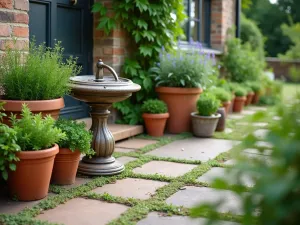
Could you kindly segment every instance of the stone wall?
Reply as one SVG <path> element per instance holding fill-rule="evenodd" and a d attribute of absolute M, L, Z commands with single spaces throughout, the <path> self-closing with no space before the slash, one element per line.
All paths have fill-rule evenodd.
<path fill-rule="evenodd" d="M 29 26 L 28 28 L 29 18 L 28 14 L 29 8 L 29 0 L 0 0 L 0 53 L 4 52 L 6 46 L 13 47 L 13 38 L 17 38 L 16 42 L 15 47 L 20 49 L 26 47 L 29 42 Z"/>

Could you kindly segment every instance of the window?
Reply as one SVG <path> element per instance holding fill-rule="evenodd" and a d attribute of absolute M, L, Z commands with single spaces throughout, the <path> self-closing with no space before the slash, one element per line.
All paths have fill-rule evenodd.
<path fill-rule="evenodd" d="M 210 40 L 210 21 L 211 1 L 209 0 L 184 0 L 184 2 L 186 13 L 188 18 L 186 20 L 184 25 L 185 37 L 180 39 L 182 41 L 188 42 L 192 41 L 196 42 L 200 42 L 205 46 L 209 46 Z"/>

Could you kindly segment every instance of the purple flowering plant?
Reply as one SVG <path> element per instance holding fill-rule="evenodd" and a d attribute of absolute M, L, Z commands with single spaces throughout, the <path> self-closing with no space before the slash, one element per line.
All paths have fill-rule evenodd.
<path fill-rule="evenodd" d="M 216 67 L 215 57 L 213 54 L 205 53 L 200 43 L 191 43 L 192 48 L 189 50 L 183 50 L 179 48 L 172 52 L 168 52 L 163 49 L 160 54 L 160 60 L 155 67 L 151 68 L 151 73 L 156 83 L 156 86 L 179 87 L 193 88 L 198 87 L 204 89 L 212 83 L 213 83 L 217 74 L 219 70 L 217 66 Z"/>

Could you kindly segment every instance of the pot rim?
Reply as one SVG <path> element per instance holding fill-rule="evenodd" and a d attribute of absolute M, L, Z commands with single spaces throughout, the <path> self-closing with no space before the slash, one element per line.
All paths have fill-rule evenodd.
<path fill-rule="evenodd" d="M 228 105 L 231 104 L 231 100 L 227 101 L 221 103 L 224 105 Z"/>
<path fill-rule="evenodd" d="M 71 154 L 81 154 L 81 152 L 77 149 L 74 151 L 73 151 L 69 148 L 60 148 L 59 146 L 59 150 L 58 154 L 62 155 L 63 153 L 64 155 Z"/>
<path fill-rule="evenodd" d="M 158 119 L 169 118 L 169 114 L 168 112 L 166 113 L 155 114 L 147 113 L 143 113 L 142 116 L 144 118 Z"/>
<path fill-rule="evenodd" d="M 44 112 L 42 111 L 58 110 L 64 108 L 64 100 L 61 96 L 61 98 L 46 100 L 12 100 L 0 99 L 0 102 L 5 102 L 4 106 L 5 111 L 9 111 L 13 112 L 15 111 L 17 112 L 22 110 L 22 104 L 27 104 L 27 105 L 31 110 L 33 112 L 37 111 Z"/>
<path fill-rule="evenodd" d="M 34 151 L 21 151 L 16 153 L 16 156 L 20 159 L 34 159 L 45 158 L 50 157 L 56 155 L 59 151 L 59 147 L 56 143 L 54 146 L 47 149 L 45 149 Z"/>
<path fill-rule="evenodd" d="M 155 90 L 157 93 L 170 94 L 179 94 L 177 95 L 184 94 L 199 94 L 203 92 L 203 89 L 201 88 L 194 88 L 178 87 L 168 87 L 162 86 L 160 87 L 156 87 Z"/>
<path fill-rule="evenodd" d="M 245 96 L 237 96 L 236 95 L 235 100 L 246 100 L 248 98 Z"/>
<path fill-rule="evenodd" d="M 191 116 L 195 118 L 208 119 L 208 120 L 211 119 L 217 119 L 221 117 L 221 114 L 219 113 L 212 114 L 216 116 L 202 116 L 198 115 L 198 112 L 193 112 L 192 111 Z"/>

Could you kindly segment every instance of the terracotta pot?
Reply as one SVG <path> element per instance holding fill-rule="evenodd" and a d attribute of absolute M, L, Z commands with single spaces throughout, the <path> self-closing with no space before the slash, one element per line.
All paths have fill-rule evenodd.
<path fill-rule="evenodd" d="M 233 112 L 241 112 L 243 109 L 246 99 L 246 97 L 245 96 L 241 97 L 236 96 L 234 100 L 233 107 Z"/>
<path fill-rule="evenodd" d="M 257 104 L 259 102 L 260 94 L 259 92 L 255 92 L 251 103 L 253 104 Z"/>
<path fill-rule="evenodd" d="M 167 130 L 171 133 L 176 133 L 174 134 L 191 131 L 191 120 L 190 116 L 191 112 L 196 111 L 196 103 L 199 97 L 202 90 L 201 88 L 185 88 L 163 87 L 157 87 L 156 90 L 159 96 L 159 98 L 167 104 L 170 116 L 167 123 Z"/>
<path fill-rule="evenodd" d="M 66 148 L 60 148 L 58 153 L 55 158 L 53 170 L 51 179 L 51 183 L 57 184 L 60 185 L 69 185 L 74 183 L 76 178 L 76 175 L 80 159 L 80 151 L 77 150 L 73 152 L 70 149 Z"/>
<path fill-rule="evenodd" d="M 21 160 L 16 163 L 16 171 L 9 171 L 8 182 L 10 196 L 17 199 L 21 201 L 29 201 L 38 200 L 43 198 L 47 196 L 51 177 L 54 161 L 55 155 L 59 152 L 59 148 L 56 144 L 52 148 L 36 151 L 24 151 L 18 152 L 16 156 Z"/>
<path fill-rule="evenodd" d="M 245 103 L 245 106 L 248 106 L 252 101 L 254 94 L 254 92 L 250 92 L 252 93 L 248 93 L 247 96 Z"/>
<path fill-rule="evenodd" d="M 222 102 L 222 106 L 224 107 L 226 115 L 224 116 L 227 116 L 229 114 L 231 105 L 231 101 L 226 101 L 228 102 Z"/>
<path fill-rule="evenodd" d="M 169 113 L 155 114 L 143 113 L 142 117 L 143 117 L 145 124 L 147 132 L 150 136 L 158 137 L 163 136 L 165 127 L 166 126 L 166 122 L 169 117 Z"/>
<path fill-rule="evenodd" d="M 192 125 L 192 130 L 194 135 L 198 137 L 211 137 L 216 129 L 217 124 L 219 119 L 221 116 L 220 114 L 216 114 L 213 116 L 199 116 L 197 112 L 193 112 L 191 113 Z"/>
<path fill-rule="evenodd" d="M 43 116 L 50 115 L 56 120 L 59 116 L 60 111 L 64 106 L 64 99 L 62 98 L 57 98 L 59 99 L 47 100 L 26 101 L 12 100 L 10 100 L 0 99 L 0 103 L 5 101 L 4 107 L 5 113 L 7 116 L 3 118 L 3 122 L 8 125 L 10 125 L 9 116 L 10 118 L 11 113 L 15 114 L 17 118 L 18 118 L 22 117 L 20 116 L 22 108 L 22 104 L 26 103 L 32 113 L 37 114 L 41 112 Z"/>
<path fill-rule="evenodd" d="M 221 132 L 225 130 L 226 124 L 226 113 L 225 108 L 222 107 L 217 110 L 217 114 L 220 114 L 221 116 L 218 121 L 216 128 L 215 132 L 216 131 Z"/>

